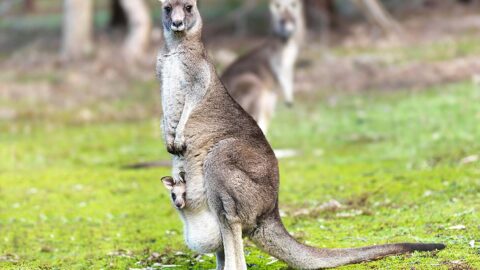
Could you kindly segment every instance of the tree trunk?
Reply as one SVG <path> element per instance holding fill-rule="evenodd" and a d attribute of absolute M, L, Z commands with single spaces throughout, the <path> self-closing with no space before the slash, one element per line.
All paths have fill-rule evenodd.
<path fill-rule="evenodd" d="M 30 13 L 35 11 L 35 4 L 34 0 L 24 0 L 23 7 L 24 12 L 26 12 Z"/>
<path fill-rule="evenodd" d="M 120 2 L 127 15 L 129 27 L 129 32 L 124 47 L 124 51 L 128 60 L 135 62 L 141 61 L 144 58 L 150 44 L 151 36 L 152 24 L 148 7 L 143 0 L 121 0 Z"/>
<path fill-rule="evenodd" d="M 319 32 L 324 30 L 328 30 L 337 26 L 337 14 L 335 6 L 334 0 L 304 0 L 305 11 L 307 20 L 307 24 L 309 28 Z"/>
<path fill-rule="evenodd" d="M 127 20 L 127 16 L 120 2 L 120 0 L 111 0 L 111 15 L 109 24 L 111 28 L 115 29 L 116 28 L 126 28 L 128 23 Z"/>
<path fill-rule="evenodd" d="M 380 0 L 355 0 L 353 1 L 364 14 L 367 18 L 372 23 L 376 25 L 386 33 L 389 34 L 397 34 L 401 32 L 401 28 L 397 21 L 393 18 L 379 1 Z"/>
<path fill-rule="evenodd" d="M 248 29 L 247 20 L 248 13 L 249 13 L 257 6 L 258 2 L 258 0 L 244 0 L 242 6 L 237 9 L 234 13 L 233 16 L 235 23 L 235 29 L 236 35 L 241 36 L 245 35 L 246 34 Z"/>
<path fill-rule="evenodd" d="M 77 60 L 82 58 L 91 53 L 93 49 L 93 44 L 92 40 L 93 36 L 93 19 L 92 21 L 93 6 L 91 0 L 64 0 L 64 7 L 62 52 L 66 60 Z"/>

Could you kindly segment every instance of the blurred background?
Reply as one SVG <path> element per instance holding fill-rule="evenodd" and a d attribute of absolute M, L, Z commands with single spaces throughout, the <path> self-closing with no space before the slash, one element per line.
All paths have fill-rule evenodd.
<path fill-rule="evenodd" d="M 480 0 L 304 0 L 308 32 L 295 72 L 296 105 L 292 110 L 280 105 L 267 137 L 275 149 L 293 149 L 294 156 L 281 160 L 282 182 L 280 199 L 286 224 L 298 238 L 319 246 L 355 246 L 392 241 L 439 241 L 448 243 L 452 249 L 431 258 L 419 255 L 406 258 L 394 258 L 348 269 L 389 268 L 393 265 L 410 269 L 480 269 L 480 232 L 478 214 L 480 202 L 480 89 Z M 0 0 L 0 269 L 159 269 L 166 265 L 197 269 L 213 268 L 214 258 L 190 253 L 182 243 L 181 225 L 158 179 L 169 173 L 169 158 L 162 143 L 159 121 L 161 113 L 159 87 L 155 70 L 156 54 L 162 43 L 160 2 L 152 0 Z M 239 56 L 262 42 L 269 33 L 268 2 L 263 0 L 202 0 L 199 4 L 204 20 L 204 40 L 219 73 Z M 284 269 L 284 265 L 246 244 L 251 269 Z M 129 168 L 134 163 L 160 165 L 148 170 Z"/>
<path fill-rule="evenodd" d="M 59 113 L 72 121 L 85 122 L 114 118 L 138 119 L 158 115 L 157 96 L 158 88 L 153 75 L 156 52 L 161 45 L 161 31 L 160 8 L 158 1 L 132 1 L 123 6 L 120 0 L 72 1 L 71 5 L 63 5 L 61 1 L 15 0 L 3 0 L 0 6 L 0 19 L 1 99 L 6 103 L 0 113 L 0 118 L 7 120 L 46 116 L 53 117 Z M 480 20 L 477 16 L 479 5 L 476 1 L 447 0 L 373 1 L 380 5 L 380 10 L 362 7 L 361 1 L 339 0 L 305 0 L 309 37 L 298 64 L 296 86 L 297 92 L 340 92 L 378 89 L 387 90 L 424 87 L 446 82 L 459 81 L 470 78 L 478 71 L 477 58 L 473 57 L 479 50 L 477 45 Z M 255 0 L 243 1 L 226 1 L 204 0 L 200 5 L 206 22 L 204 39 L 220 71 L 238 56 L 259 44 L 269 32 L 268 6 L 266 1 Z M 114 105 L 119 103 L 128 106 L 128 110 L 118 110 Z"/>

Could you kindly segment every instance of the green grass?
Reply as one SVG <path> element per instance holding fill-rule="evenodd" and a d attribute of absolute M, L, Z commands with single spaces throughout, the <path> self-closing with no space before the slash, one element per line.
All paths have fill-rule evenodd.
<path fill-rule="evenodd" d="M 295 111 L 281 107 L 273 124 L 269 138 L 274 148 L 291 148 L 303 151 L 300 157 L 281 160 L 281 207 L 285 213 L 284 220 L 289 230 L 302 240 L 319 247 L 347 247 L 408 241 L 442 242 L 449 246 L 446 250 L 436 253 L 416 253 L 343 268 L 346 269 L 455 269 L 480 268 L 480 161 L 464 164 L 460 161 L 468 156 L 480 154 L 480 89 L 470 83 L 459 83 L 422 91 L 386 93 L 372 92 L 360 95 L 338 95 L 335 102 L 312 96 L 301 97 Z M 168 168 L 136 171 L 121 169 L 123 165 L 137 161 L 168 159 L 161 141 L 158 118 L 149 119 L 133 122 L 102 122 L 80 125 L 69 119 L 50 121 L 50 118 L 0 123 L 0 269 L 123 269 L 153 266 L 157 263 L 181 265 L 178 269 L 208 269 L 214 267 L 214 257 L 191 254 L 183 243 L 181 223 L 169 202 L 168 195 L 158 179 L 168 173 Z M 252 269 L 283 269 L 285 265 L 278 262 L 267 265 L 272 259 L 247 242 L 247 260 Z M 338 200 L 346 207 L 338 211 L 314 211 L 323 203 L 333 199 Z M 448 229 L 457 225 L 465 225 L 465 230 Z M 470 240 L 477 240 L 473 249 L 469 244 Z M 297 214 L 303 208 L 310 210 L 303 214 Z"/>

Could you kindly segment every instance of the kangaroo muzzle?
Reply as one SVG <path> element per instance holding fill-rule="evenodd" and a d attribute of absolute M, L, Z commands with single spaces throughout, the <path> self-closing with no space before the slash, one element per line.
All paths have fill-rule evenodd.
<path fill-rule="evenodd" d="M 288 36 L 292 35 L 295 29 L 295 26 L 293 20 L 282 20 L 281 23 L 282 28 L 285 35 Z"/>
<path fill-rule="evenodd" d="M 283 39 L 288 39 L 293 36 L 296 30 L 296 24 L 294 19 L 289 15 L 283 15 L 282 17 L 278 18 L 277 19 L 275 23 L 274 21 L 274 30 L 277 36 Z"/>
<path fill-rule="evenodd" d="M 171 30 L 175 32 L 180 32 L 185 30 L 185 13 L 183 10 L 183 8 L 174 8 L 171 15 Z"/>

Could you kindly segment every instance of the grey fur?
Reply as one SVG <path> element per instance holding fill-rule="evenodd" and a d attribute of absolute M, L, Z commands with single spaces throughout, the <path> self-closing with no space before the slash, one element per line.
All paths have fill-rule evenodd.
<path fill-rule="evenodd" d="M 256 123 L 229 94 L 216 74 L 213 66 L 208 59 L 203 45 L 200 39 L 201 27 L 201 18 L 195 5 L 196 22 L 198 25 L 179 33 L 173 32 L 169 29 L 168 16 L 164 14 L 166 46 L 159 56 L 161 59 L 159 67 L 163 91 L 170 94 L 163 94 L 164 128 L 167 132 L 166 141 L 168 150 L 181 160 L 181 171 L 185 173 L 186 187 L 186 205 L 181 214 L 185 225 L 187 245 L 198 252 L 217 252 L 217 269 L 238 270 L 247 269 L 243 249 L 243 237 L 249 237 L 262 249 L 293 267 L 303 269 L 313 269 L 333 267 L 375 259 L 385 256 L 415 251 L 425 251 L 445 248 L 440 244 L 399 244 L 376 246 L 353 249 L 319 249 L 299 243 L 286 231 L 280 219 L 278 205 L 279 174 L 277 160 L 263 133 Z M 163 6 L 171 5 L 184 6 L 195 2 L 191 0 L 164 0 Z M 167 68 L 173 68 L 177 74 L 173 72 Z M 177 144 L 176 137 L 182 142 Z M 182 85 L 175 84 L 180 80 Z"/>

